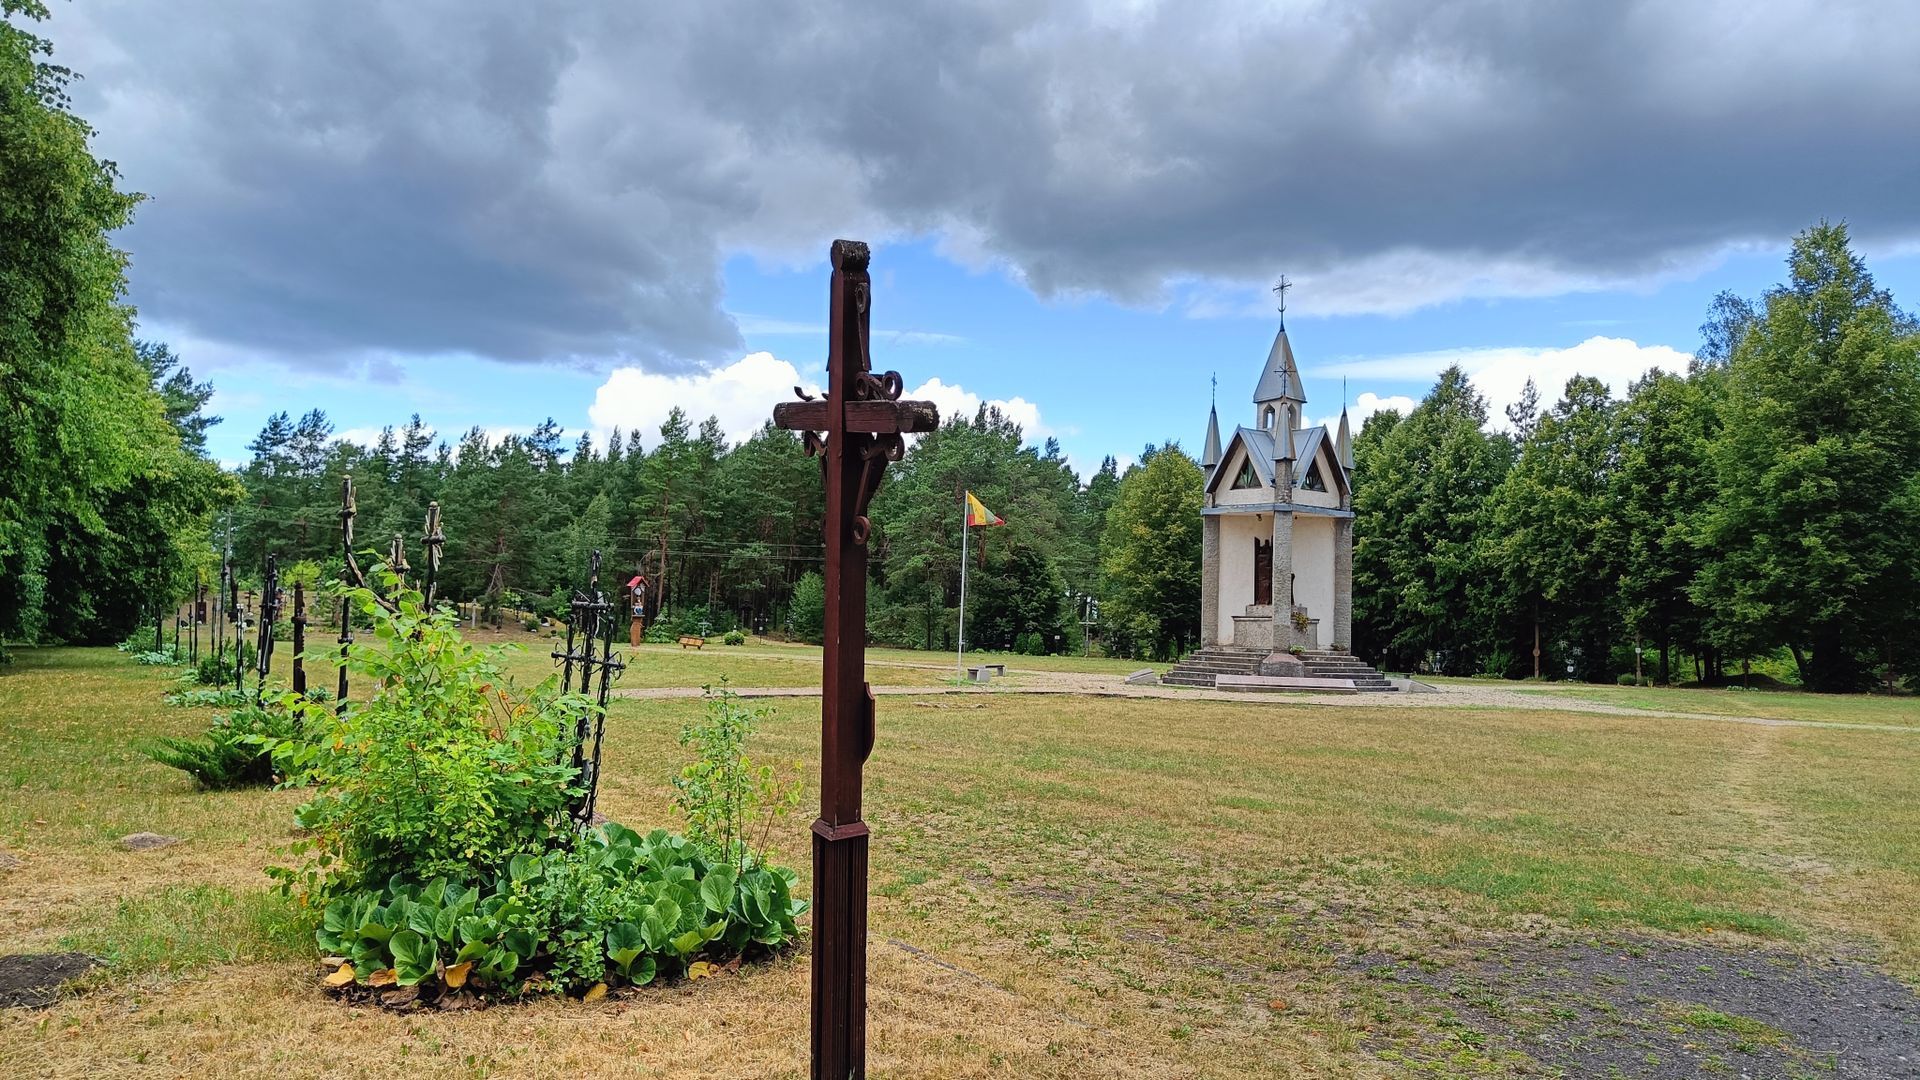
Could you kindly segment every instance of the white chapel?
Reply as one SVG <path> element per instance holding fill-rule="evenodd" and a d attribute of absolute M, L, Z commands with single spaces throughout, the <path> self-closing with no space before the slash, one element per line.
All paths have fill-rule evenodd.
<path fill-rule="evenodd" d="M 1210 411 L 1201 464 L 1204 471 L 1201 645 L 1261 649 L 1280 654 L 1292 649 L 1346 653 L 1351 644 L 1353 516 L 1351 492 L 1351 435 L 1344 405 L 1335 431 L 1305 424 L 1306 394 L 1283 320 L 1252 394 L 1252 424 L 1237 427 L 1222 447 L 1217 406 Z"/>

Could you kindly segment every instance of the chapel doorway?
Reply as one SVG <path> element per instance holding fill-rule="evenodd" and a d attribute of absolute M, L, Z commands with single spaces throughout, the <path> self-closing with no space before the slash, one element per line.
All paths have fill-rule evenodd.
<path fill-rule="evenodd" d="M 1272 541 L 1255 538 L 1254 543 L 1254 590 L 1253 605 L 1272 605 Z"/>

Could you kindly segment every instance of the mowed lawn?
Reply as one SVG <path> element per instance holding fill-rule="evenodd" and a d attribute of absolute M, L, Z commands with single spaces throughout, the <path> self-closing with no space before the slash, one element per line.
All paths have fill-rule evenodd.
<path fill-rule="evenodd" d="M 625 690 L 716 685 L 724 677 L 735 687 L 817 687 L 820 683 L 821 648 L 816 646 L 755 638 L 740 646 L 726 646 L 717 635 L 701 649 L 672 645 L 644 645 L 635 649 L 619 643 L 628 665 L 614 685 Z M 875 685 L 937 686 L 958 680 L 960 666 L 954 653 L 875 648 L 868 651 L 868 681 Z M 1120 676 L 1147 666 L 1140 662 L 1099 657 L 991 655 L 971 654 L 967 663 L 1006 663 L 1013 685 L 1018 686 L 1022 672 L 1072 672 Z M 557 668 L 551 653 L 564 650 L 564 639 L 514 630 L 484 631 L 469 636 L 476 641 L 516 646 L 507 663 L 517 678 L 539 679 Z"/>
<path fill-rule="evenodd" d="M 883 699 L 866 803 L 873 828 L 869 1066 L 874 1076 L 1399 1076 L 1391 1054 L 1432 1047 L 1434 1018 L 1377 997 L 1344 956 L 1440 957 L 1516 934 L 1648 934 L 1870 957 L 1910 982 L 1920 979 L 1920 734 L 1621 717 L 1538 709 L 1427 709 L 1012 695 Z M 110 650 L 20 650 L 0 679 L 0 847 L 22 861 L 0 875 L 0 953 L 76 947 L 108 957 L 114 966 L 49 1011 L 0 1013 L 0 1075 L 281 1074 L 805 1076 L 808 970 L 804 953 L 732 976 L 641 992 L 596 1005 L 554 1001 L 468 1013 L 402 1015 L 340 1006 L 319 993 L 300 913 L 265 892 L 261 870 L 289 837 L 295 792 L 204 793 L 135 752 L 140 739 L 197 731 L 206 714 L 160 704 L 168 671 L 135 667 Z M 668 783 L 682 757 L 673 739 L 698 702 L 620 700 L 609 723 L 603 810 L 634 827 L 673 826 Z M 817 703 L 779 700 L 760 737 L 760 757 L 813 783 Z M 633 669 L 775 686 L 765 665 L 808 658 L 734 656 L 712 646 L 681 661 L 645 649 Z M 1464 1040 L 1427 1059 L 1440 1075 L 1504 1075 L 1523 1065 Z M 777 854 L 806 872 L 808 814 L 775 829 Z M 143 829 L 184 837 L 186 844 L 142 854 L 119 850 L 116 838 Z"/>

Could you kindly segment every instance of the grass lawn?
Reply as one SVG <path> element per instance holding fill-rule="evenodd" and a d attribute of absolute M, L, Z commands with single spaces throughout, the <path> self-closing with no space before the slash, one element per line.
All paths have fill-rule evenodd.
<path fill-rule="evenodd" d="M 1663 936 L 1721 947 L 1867 955 L 1910 982 L 1920 978 L 1920 734 L 1699 723 L 1557 711 L 1548 692 L 1537 709 L 1425 709 L 1073 697 L 886 698 L 866 798 L 873 830 L 869 1063 L 874 1076 L 1231 1076 L 1526 1075 L 1513 1050 L 1462 1027 L 1463 1002 L 1430 1007 L 1381 988 L 1376 960 L 1435 966 L 1507 939 L 1632 943 Z M 205 793 L 134 752 L 140 738 L 197 731 L 205 712 L 161 706 L 166 670 L 136 667 L 109 650 L 21 650 L 0 678 L 0 846 L 22 863 L 0 873 L 0 953 L 75 947 L 108 957 L 112 967 L 51 1010 L 0 1012 L 0 1075 L 282 1074 L 804 1076 L 808 980 L 806 956 L 592 1006 L 558 1000 L 466 1013 L 403 1015 L 340 1006 L 319 994 L 300 913 L 265 892 L 261 871 L 288 836 L 297 792 Z M 620 700 L 609 720 L 603 810 L 632 826 L 672 825 L 668 782 L 681 756 L 672 739 L 697 702 Z M 757 646 L 689 653 L 644 649 L 628 677 L 781 685 L 818 654 Z M 818 715 L 813 701 L 779 702 L 761 737 L 761 757 L 812 778 Z M 1688 1001 L 1670 1005 L 1676 1026 L 1754 1040 L 1755 1022 Z M 809 814 L 776 830 L 778 856 L 806 871 Z M 186 838 L 185 844 L 141 854 L 119 850 L 116 838 L 143 829 Z M 1810 698 L 1807 719 L 1853 719 L 1854 699 Z"/>
<path fill-rule="evenodd" d="M 1547 698 L 1564 697 L 1645 710 L 1822 722 L 1863 723 L 1920 727 L 1920 696 L 1871 694 L 1829 695 L 1800 691 L 1646 687 L 1637 688 L 1578 683 L 1538 683 L 1521 681 L 1460 679 L 1430 680 L 1456 685 L 1495 687 Z"/>
<path fill-rule="evenodd" d="M 755 638 L 741 646 L 725 646 L 717 637 L 702 649 L 688 649 L 675 645 L 644 645 L 637 649 L 621 646 L 630 664 L 616 686 L 633 689 L 701 686 L 727 678 L 735 687 L 799 687 L 820 685 L 821 648 L 814 646 Z M 868 650 L 868 680 L 875 685 L 938 686 L 956 679 L 958 665 L 952 653 L 876 648 Z M 1077 672 L 1121 676 L 1146 666 L 1143 662 L 1099 657 L 969 654 L 968 663 L 1006 663 L 1010 673 L 1000 684 L 1018 686 L 1022 672 Z M 521 650 L 510 654 L 508 668 L 519 679 L 538 679 L 556 669 L 551 656 L 563 640 L 508 629 L 470 634 L 475 641 L 514 644 Z"/>

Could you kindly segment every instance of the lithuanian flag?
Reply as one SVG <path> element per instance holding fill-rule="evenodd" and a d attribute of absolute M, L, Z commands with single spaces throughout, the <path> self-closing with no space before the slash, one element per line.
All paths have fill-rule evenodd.
<path fill-rule="evenodd" d="M 965 494 L 967 511 L 965 525 L 970 526 L 997 526 L 1005 524 L 1004 520 L 988 511 L 984 505 L 968 490 Z"/>

